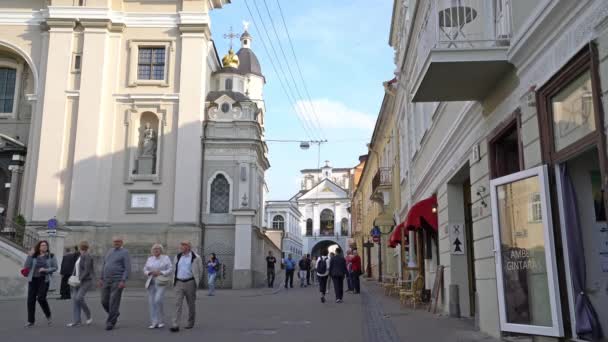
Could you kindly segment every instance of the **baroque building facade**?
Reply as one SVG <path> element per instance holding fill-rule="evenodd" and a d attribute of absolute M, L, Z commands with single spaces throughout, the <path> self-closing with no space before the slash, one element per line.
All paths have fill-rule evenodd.
<path fill-rule="evenodd" d="M 5 206 L 6 231 L 20 213 L 29 229 L 44 232 L 48 219 L 55 218 L 60 222 L 56 237 L 67 247 L 85 239 L 93 243 L 94 254 L 101 255 L 110 244 L 112 235 L 121 234 L 133 256 L 133 270 L 140 269 L 153 243 L 162 242 L 173 254 L 180 240 L 191 240 L 196 251 L 206 254 L 216 252 L 224 265 L 223 284 L 227 287 L 249 287 L 263 283 L 265 268 L 255 260 L 269 249 L 277 249 L 262 232 L 265 181 L 264 172 L 270 167 L 264 137 L 264 76 L 251 45 L 253 39 L 246 29 L 241 36 L 241 49 L 236 53 L 231 50 L 221 61 L 211 37 L 209 11 L 222 9 L 230 0 L 177 0 L 152 3 L 126 0 L 14 0 L 2 2 L 0 13 L 0 178 L 11 185 L 9 193 L 0 192 L 0 206 Z"/>

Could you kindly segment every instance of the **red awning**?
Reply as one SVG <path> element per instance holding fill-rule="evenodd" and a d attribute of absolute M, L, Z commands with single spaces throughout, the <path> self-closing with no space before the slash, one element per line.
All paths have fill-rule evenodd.
<path fill-rule="evenodd" d="M 412 206 L 407 215 L 406 220 L 397 226 L 395 228 L 389 239 L 389 247 L 394 248 L 401 242 L 402 230 L 405 229 L 403 234 L 407 234 L 411 230 L 419 229 L 423 226 L 423 222 L 430 227 L 436 232 L 438 231 L 438 218 L 435 208 L 437 208 L 437 199 L 435 195 L 431 197 L 418 202 Z"/>

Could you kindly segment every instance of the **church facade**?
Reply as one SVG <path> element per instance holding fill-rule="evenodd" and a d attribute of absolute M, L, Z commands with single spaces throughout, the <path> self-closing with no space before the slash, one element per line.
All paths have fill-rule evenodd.
<path fill-rule="evenodd" d="M 141 269 L 153 243 L 160 242 L 173 254 L 180 240 L 190 240 L 196 250 L 206 254 L 217 253 L 223 266 L 223 286 L 239 288 L 255 286 L 263 279 L 263 266 L 257 267 L 257 256 L 276 248 L 261 231 L 265 184 L 264 173 L 269 167 L 267 146 L 264 141 L 264 79 L 259 62 L 251 49 L 252 38 L 246 30 L 241 36 L 241 49 L 236 53 L 231 50 L 221 61 L 211 38 L 209 11 L 222 9 L 230 0 L 179 0 L 156 2 L 119 0 L 6 0 L 0 9 L 0 180 L 11 186 L 0 192 L 0 205 L 5 221 L 3 229 L 10 229 L 16 220 L 25 221 L 27 229 L 44 231 L 48 219 L 56 218 L 59 223 L 57 235 L 66 247 L 83 240 L 91 241 L 95 253 L 100 256 L 110 244 L 112 235 L 122 235 L 133 257 L 133 270 Z"/>

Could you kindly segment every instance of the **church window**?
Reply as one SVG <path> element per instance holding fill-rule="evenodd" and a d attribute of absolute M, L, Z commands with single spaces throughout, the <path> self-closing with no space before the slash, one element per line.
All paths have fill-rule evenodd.
<path fill-rule="evenodd" d="M 230 104 L 226 103 L 223 103 L 221 106 L 221 111 L 224 113 L 228 113 L 230 109 Z"/>
<path fill-rule="evenodd" d="M 233 87 L 233 80 L 230 78 L 229 78 L 225 80 L 225 90 L 228 91 L 232 91 Z"/>
<path fill-rule="evenodd" d="M 13 111 L 15 97 L 16 79 L 17 72 L 16 69 L 0 67 L 0 113 L 12 113 Z"/>
<path fill-rule="evenodd" d="M 334 234 L 334 212 L 329 209 L 325 209 L 321 212 L 320 217 L 320 234 L 323 236 L 333 236 Z"/>
<path fill-rule="evenodd" d="M 344 236 L 348 236 L 348 220 L 347 218 L 343 218 L 341 221 L 341 235 Z"/>
<path fill-rule="evenodd" d="M 306 222 L 306 236 L 312 236 L 313 234 L 313 220 L 309 218 Z"/>
<path fill-rule="evenodd" d="M 165 76 L 165 47 L 142 47 L 139 48 L 138 57 L 138 79 L 143 80 L 163 80 Z"/>
<path fill-rule="evenodd" d="M 282 230 L 284 230 L 284 227 L 285 221 L 282 215 L 277 215 L 273 217 L 272 227 L 273 229 Z"/>
<path fill-rule="evenodd" d="M 210 202 L 210 213 L 229 213 L 230 189 L 230 185 L 228 181 L 224 175 L 218 174 L 213 181 L 211 185 Z"/>

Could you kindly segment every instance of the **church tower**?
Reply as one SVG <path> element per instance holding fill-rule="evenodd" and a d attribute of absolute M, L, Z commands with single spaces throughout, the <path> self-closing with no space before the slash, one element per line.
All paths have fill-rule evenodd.
<path fill-rule="evenodd" d="M 265 107 L 263 97 L 263 89 L 265 82 L 257 56 L 251 49 L 252 36 L 248 33 L 246 24 L 244 32 L 240 37 L 242 47 L 235 53 L 231 46 L 228 52 L 222 59 L 222 68 L 213 73 L 211 83 L 213 88 L 206 97 L 203 145 L 203 192 L 204 254 L 215 253 L 226 267 L 226 282 L 234 288 L 248 288 L 254 286 L 258 279 L 263 279 L 265 271 L 256 269 L 254 260 L 263 256 L 254 242 L 261 233 L 265 185 L 265 171 L 270 167 L 267 155 L 267 146 L 264 141 L 264 121 Z M 225 36 L 231 39 L 239 36 L 231 33 Z"/>

